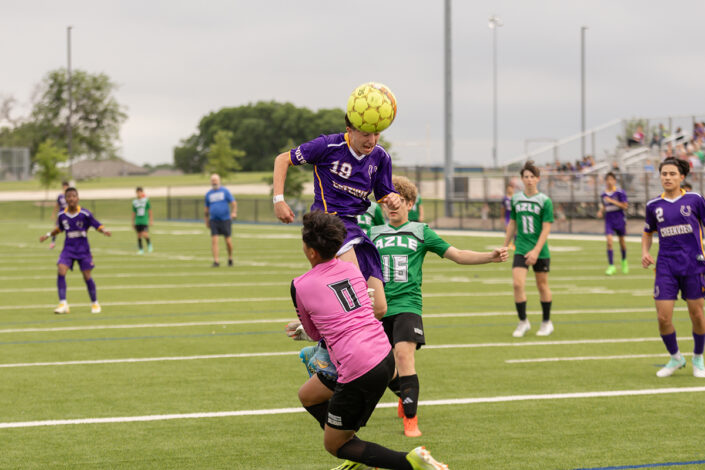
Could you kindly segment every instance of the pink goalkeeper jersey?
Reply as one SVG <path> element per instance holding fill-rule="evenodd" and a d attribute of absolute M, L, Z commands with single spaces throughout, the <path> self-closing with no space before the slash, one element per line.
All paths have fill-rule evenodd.
<path fill-rule="evenodd" d="M 391 346 L 381 324 L 374 316 L 372 305 L 367 292 L 367 285 L 358 268 L 350 263 L 334 259 L 327 262 L 319 264 L 306 273 L 293 280 L 292 298 L 294 297 L 298 315 L 307 334 L 314 340 L 325 339 L 331 359 L 338 370 L 338 382 L 347 383 L 359 378 L 379 364 L 390 352 Z"/>

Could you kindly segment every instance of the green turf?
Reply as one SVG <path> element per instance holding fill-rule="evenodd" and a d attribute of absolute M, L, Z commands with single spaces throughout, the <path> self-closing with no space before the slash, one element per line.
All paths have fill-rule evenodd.
<path fill-rule="evenodd" d="M 235 224 L 236 267 L 212 269 L 208 234 L 202 224 L 160 222 L 152 231 L 155 253 L 137 257 L 134 236 L 123 217 L 102 220 L 114 233 L 112 239 L 90 232 L 96 267 L 94 275 L 104 313 L 92 315 L 80 272 L 67 274 L 70 315 L 53 315 L 56 298 L 55 263 L 59 252 L 36 240 L 49 228 L 41 221 L 5 222 L 0 225 L 0 364 L 26 364 L 22 367 L 0 367 L 0 423 L 288 408 L 298 407 L 297 390 L 307 376 L 297 356 L 299 345 L 283 335 L 284 323 L 295 316 L 289 297 L 289 280 L 307 269 L 296 227 Z M 550 240 L 553 251 L 550 280 L 553 289 L 556 333 L 547 339 L 534 336 L 540 321 L 537 293 L 530 277 L 528 305 L 533 328 L 523 340 L 510 337 L 516 322 L 509 265 L 459 266 L 429 253 L 424 273 L 426 347 L 416 353 L 422 400 L 433 400 L 705 386 L 705 382 L 694 378 L 690 364 L 670 379 L 656 379 L 655 372 L 666 356 L 658 337 L 651 293 L 653 271 L 638 268 L 639 245 L 628 243 L 632 274 L 604 277 L 604 241 Z M 419 422 L 423 438 L 405 439 L 395 408 L 379 408 L 359 435 L 400 451 L 424 444 L 452 469 L 570 469 L 701 460 L 700 440 L 701 393 L 634 396 L 535 400 L 419 407 Z M 312 417 L 302 413 L 0 429 L 0 468 L 237 469 L 329 469 L 340 463 L 323 449 L 322 435 Z M 26 366 L 32 363 L 178 357 L 281 352 L 290 354 L 182 360 L 68 365 Z M 643 354 L 658 356 L 628 359 L 511 363 L 516 359 Z M 443 237 L 459 248 L 485 250 L 502 240 L 455 235 Z M 681 307 L 675 314 L 683 352 L 692 350 L 689 320 Z M 617 339 L 650 338 L 647 342 L 560 344 L 556 341 Z M 388 393 L 381 402 L 393 404 L 395 397 Z M 440 345 L 466 345 L 454 348 L 433 348 Z"/>

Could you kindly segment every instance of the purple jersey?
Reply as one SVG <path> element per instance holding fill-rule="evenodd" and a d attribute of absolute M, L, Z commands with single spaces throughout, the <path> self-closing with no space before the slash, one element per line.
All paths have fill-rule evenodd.
<path fill-rule="evenodd" d="M 705 219 L 705 200 L 697 193 L 681 191 L 681 195 L 673 199 L 668 199 L 662 196 L 648 202 L 646 208 L 646 222 L 644 231 L 648 233 L 658 232 L 659 238 L 659 246 L 657 266 L 657 273 L 662 271 L 658 268 L 667 266 L 672 275 L 691 275 L 705 272 L 705 256 L 702 243 L 702 224 Z"/>
<path fill-rule="evenodd" d="M 60 231 L 66 232 L 64 246 L 62 253 L 77 258 L 90 254 L 90 248 L 87 236 L 87 231 L 91 226 L 97 229 L 102 226 L 87 209 L 83 209 L 78 206 L 78 212 L 72 214 L 68 212 L 68 208 L 58 214 L 57 225 Z"/>
<path fill-rule="evenodd" d="M 66 201 L 65 195 L 64 193 L 60 193 L 57 198 L 57 204 L 59 208 L 59 212 L 65 210 L 68 205 Z"/>
<path fill-rule="evenodd" d="M 512 199 L 512 198 L 508 196 L 505 195 L 502 201 L 502 202 L 504 209 L 505 225 L 508 225 L 510 220 L 511 211 L 512 203 L 511 205 Z"/>
<path fill-rule="evenodd" d="M 390 193 L 396 193 L 391 181 L 391 158 L 381 146 L 377 145 L 369 155 L 358 156 L 350 146 L 348 134 L 341 134 L 322 135 L 290 151 L 290 160 L 294 165 L 313 164 L 315 176 L 314 185 L 315 200 L 310 210 L 318 210 L 343 216 L 355 216 L 365 213 L 370 204 L 367 196 L 373 191 L 378 202 Z"/>
<path fill-rule="evenodd" d="M 604 208 L 605 234 L 611 234 L 615 233 L 619 236 L 624 236 L 626 233 L 626 215 L 623 209 L 611 202 L 604 200 L 609 197 L 619 202 L 629 202 L 626 193 L 621 189 L 616 189 L 611 192 L 604 191 L 600 197 Z"/>

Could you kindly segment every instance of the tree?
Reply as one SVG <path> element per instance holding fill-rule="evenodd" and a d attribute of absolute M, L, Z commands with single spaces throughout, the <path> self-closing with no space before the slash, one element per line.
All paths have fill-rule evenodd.
<path fill-rule="evenodd" d="M 78 69 L 72 73 L 71 87 L 72 95 L 71 120 L 69 124 L 68 76 L 66 69 L 58 69 L 49 72 L 37 86 L 32 99 L 32 109 L 29 116 L 13 118 L 9 117 L 16 102 L 12 97 L 4 98 L 0 107 L 0 120 L 6 125 L 0 129 L 0 145 L 27 146 L 34 158 L 41 143 L 50 138 L 55 144 L 64 148 L 68 148 L 68 124 L 72 130 L 71 154 L 93 158 L 114 157 L 116 152 L 120 128 L 127 117 L 124 109 L 113 96 L 118 86 L 105 74 L 92 74 Z"/>
<path fill-rule="evenodd" d="M 230 144 L 233 133 L 225 130 L 221 130 L 216 133 L 213 144 L 211 144 L 207 155 L 207 160 L 205 169 L 209 173 L 218 173 L 224 180 L 231 171 L 239 170 L 242 168 L 239 162 L 240 159 L 245 156 L 245 152 L 236 149 L 232 149 Z"/>
<path fill-rule="evenodd" d="M 63 173 L 57 166 L 58 164 L 66 161 L 68 156 L 65 150 L 57 146 L 52 139 L 48 139 L 40 144 L 37 152 L 35 158 L 37 169 L 36 173 L 39 179 L 41 186 L 45 188 L 46 194 L 48 200 L 48 192 L 51 185 L 59 181 L 62 177 Z"/>

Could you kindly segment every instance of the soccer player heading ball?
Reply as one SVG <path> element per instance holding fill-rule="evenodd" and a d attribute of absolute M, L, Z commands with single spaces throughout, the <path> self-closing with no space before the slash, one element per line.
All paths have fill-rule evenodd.
<path fill-rule="evenodd" d="M 74 262 L 78 262 L 86 284 L 92 304 L 91 313 L 101 313 L 101 308 L 97 300 L 97 292 L 95 283 L 91 276 L 94 265 L 86 232 L 92 227 L 107 236 L 111 236 L 111 232 L 104 230 L 103 225 L 86 209 L 81 208 L 78 204 L 79 198 L 77 190 L 70 186 L 65 192 L 67 207 L 58 216 L 55 227 L 45 235 L 41 236 L 39 240 L 41 242 L 64 231 L 66 235 L 64 246 L 57 263 L 58 267 L 57 283 L 59 304 L 53 313 L 62 314 L 69 313 L 69 308 L 66 298 L 66 282 L 65 277 L 68 270 L 73 268 Z"/>
<path fill-rule="evenodd" d="M 705 378 L 705 366 L 702 353 L 705 348 L 705 318 L 703 314 L 705 279 L 705 256 L 702 243 L 702 226 L 705 221 L 705 201 L 699 194 L 681 189 L 681 185 L 690 169 L 687 161 L 667 157 L 659 166 L 660 179 L 664 191 L 661 196 L 648 202 L 646 208 L 646 222 L 642 239 L 642 266 L 646 268 L 655 263 L 649 252 L 654 232 L 659 232 L 659 246 L 654 285 L 654 295 L 660 334 L 671 357 L 668 363 L 656 373 L 658 377 L 667 377 L 686 365 L 686 361 L 679 351 L 675 329 L 672 321 L 674 306 L 679 291 L 686 301 L 692 325 L 692 334 L 694 339 L 693 364 L 693 376 Z"/>
<path fill-rule="evenodd" d="M 320 136 L 276 157 L 273 175 L 274 210 L 278 219 L 284 223 L 294 222 L 294 213 L 284 199 L 284 186 L 289 166 L 307 164 L 314 165 L 314 202 L 311 209 L 337 215 L 346 227 L 347 235 L 342 246 L 336 254 L 340 259 L 356 264 L 371 288 L 375 290 L 374 301 L 375 312 L 381 316 L 387 311 L 383 288 L 381 264 L 378 252 L 365 233 L 357 224 L 357 216 L 365 213 L 370 204 L 367 196 L 373 192 L 377 202 L 383 202 L 393 209 L 400 207 L 399 196 L 394 189 L 391 179 L 391 158 L 378 143 L 381 130 L 387 127 L 396 114 L 396 101 L 387 88 L 378 84 L 366 84 L 355 89 L 348 103 L 348 111 L 345 116 L 346 132 Z M 394 112 L 388 116 L 387 103 Z"/>

